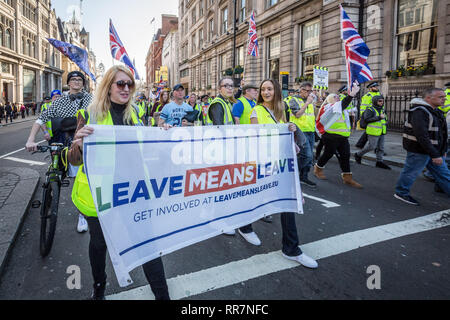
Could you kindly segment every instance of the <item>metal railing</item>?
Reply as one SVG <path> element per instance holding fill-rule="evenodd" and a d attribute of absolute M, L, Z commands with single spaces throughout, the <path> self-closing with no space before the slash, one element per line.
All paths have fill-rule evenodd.
<path fill-rule="evenodd" d="M 385 97 L 385 109 L 387 114 L 388 122 L 388 130 L 397 131 L 402 131 L 407 116 L 407 112 L 410 108 L 410 101 L 415 98 L 419 98 L 419 90 L 412 91 L 406 92 L 401 95 L 392 95 Z"/>

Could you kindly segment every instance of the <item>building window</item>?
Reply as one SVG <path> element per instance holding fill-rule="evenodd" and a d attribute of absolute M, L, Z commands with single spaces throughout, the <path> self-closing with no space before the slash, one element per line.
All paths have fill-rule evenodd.
<path fill-rule="evenodd" d="M 214 21 L 215 20 L 211 19 L 209 21 L 209 41 L 212 41 L 214 33 Z"/>
<path fill-rule="evenodd" d="M 320 20 L 316 20 L 307 23 L 302 26 L 301 27 L 300 56 L 300 75 L 306 76 L 314 74 L 313 73 L 314 66 L 319 65 L 319 48 L 320 26 Z"/>
<path fill-rule="evenodd" d="M 221 13 L 222 22 L 222 26 L 221 33 L 222 34 L 226 33 L 228 29 L 228 8 L 224 8 Z"/>
<path fill-rule="evenodd" d="M 278 3 L 280 1 L 276 0 L 266 0 L 267 2 L 266 1 L 267 6 L 266 4 L 267 8 L 268 8 Z"/>
<path fill-rule="evenodd" d="M 5 15 L 0 15 L 0 46 L 4 46 L 8 48 L 12 49 L 12 30 L 14 30 L 14 24 L 13 20 L 8 19 Z"/>
<path fill-rule="evenodd" d="M 405 68 L 410 67 L 427 66 L 432 69 L 436 64 L 437 20 L 437 0 L 398 0 L 397 39 L 397 67 L 404 66 Z"/>
<path fill-rule="evenodd" d="M 32 4 L 25 0 L 23 0 L 21 8 L 22 10 L 22 15 L 29 19 L 31 21 L 35 23 L 36 23 L 36 19 L 35 14 L 36 9 Z"/>
<path fill-rule="evenodd" d="M 202 50 L 203 44 L 203 29 L 201 29 L 199 30 L 198 41 L 198 46 L 199 50 Z"/>
<path fill-rule="evenodd" d="M 5 46 L 8 48 L 13 49 L 12 44 L 11 30 L 9 29 L 7 29 L 5 33 Z"/>
<path fill-rule="evenodd" d="M 196 22 L 196 7 L 194 6 L 192 10 L 192 24 L 193 26 Z"/>
<path fill-rule="evenodd" d="M 245 21 L 246 17 L 246 2 L 248 1 L 244 0 L 240 0 L 240 15 L 239 20 L 241 23 Z"/>
<path fill-rule="evenodd" d="M 193 36 L 192 35 L 191 48 L 192 50 L 191 51 L 193 55 L 196 51 L 196 47 L 195 32 Z"/>
<path fill-rule="evenodd" d="M 200 0 L 199 3 L 199 17 L 202 17 L 204 13 L 204 0 Z"/>
<path fill-rule="evenodd" d="M 6 74 L 10 74 L 12 73 L 11 66 L 13 66 L 9 63 L 1 62 L 1 72 Z"/>
<path fill-rule="evenodd" d="M 280 45 L 280 33 L 269 38 L 268 45 L 268 77 L 276 80 L 279 81 L 279 67 Z"/>
<path fill-rule="evenodd" d="M 226 68 L 227 64 L 226 63 L 226 53 L 219 55 L 219 68 L 220 74 L 224 74 L 224 72 Z"/>
<path fill-rule="evenodd" d="M 49 18 L 42 16 L 41 17 L 42 25 L 42 29 L 48 33 L 49 35 L 50 33 L 50 22 Z"/>
<path fill-rule="evenodd" d="M 237 55 L 237 65 L 242 66 L 243 68 L 244 64 L 244 58 L 245 60 L 244 51 L 244 46 L 239 46 L 236 51 Z"/>
<path fill-rule="evenodd" d="M 209 59 L 207 62 L 207 67 L 206 80 L 207 84 L 206 82 L 207 87 L 210 86 L 211 86 L 211 80 L 212 64 L 212 59 Z"/>

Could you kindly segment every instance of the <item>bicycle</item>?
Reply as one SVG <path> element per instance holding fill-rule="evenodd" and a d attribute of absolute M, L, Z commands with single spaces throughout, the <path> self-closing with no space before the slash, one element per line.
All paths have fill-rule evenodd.
<path fill-rule="evenodd" d="M 51 163 L 46 173 L 46 179 L 42 186 L 43 190 L 42 201 L 36 200 L 31 203 L 33 208 L 40 208 L 40 216 L 41 220 L 40 229 L 40 253 L 42 257 L 46 257 L 52 248 L 56 227 L 60 194 L 61 187 L 67 187 L 70 183 L 66 178 L 68 167 L 67 157 L 68 147 L 71 143 L 74 132 L 76 128 L 76 117 L 63 118 L 65 119 L 58 118 L 52 119 L 52 126 L 57 141 L 62 141 L 65 143 L 57 142 L 53 143 L 49 146 L 38 146 L 36 151 L 31 154 L 39 152 L 44 153 L 50 151 Z"/>
<path fill-rule="evenodd" d="M 69 180 L 66 180 L 66 170 L 67 164 L 63 160 L 65 156 L 61 154 L 67 148 L 61 143 L 54 143 L 50 146 L 38 146 L 38 151 L 33 152 L 33 154 L 38 152 L 43 153 L 49 151 L 52 159 L 51 163 L 46 173 L 46 179 L 42 186 L 43 190 L 42 201 L 37 200 L 32 203 L 33 208 L 40 208 L 40 216 L 41 220 L 40 231 L 40 253 L 42 257 L 47 256 L 52 248 L 56 227 L 60 194 L 61 187 L 66 187 L 70 184 Z M 65 168 L 61 168 L 60 159 L 63 164 Z"/>

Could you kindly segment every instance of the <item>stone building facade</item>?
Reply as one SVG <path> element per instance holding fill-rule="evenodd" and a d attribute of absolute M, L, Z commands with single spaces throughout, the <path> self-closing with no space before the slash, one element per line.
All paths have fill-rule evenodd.
<path fill-rule="evenodd" d="M 23 103 L 38 102 L 42 100 L 43 96 L 49 95 L 52 90 L 62 88 L 61 82 L 63 72 L 61 62 L 61 54 L 49 44 L 46 38 L 53 38 L 60 39 L 58 29 L 57 18 L 49 0 L 1 0 L 0 5 L 0 90 L 1 94 L 0 103 L 11 102 Z"/>
<path fill-rule="evenodd" d="M 441 86 L 450 79 L 450 0 L 332 0 L 236 0 L 179 0 L 179 17 L 180 55 L 179 64 L 180 80 L 191 92 L 217 94 L 217 82 L 233 65 L 233 56 L 235 56 L 235 66 L 243 65 L 244 73 L 235 77 L 244 76 L 246 82 L 259 82 L 268 77 L 273 77 L 280 80 L 280 72 L 289 72 L 289 87 L 295 87 L 295 81 L 312 76 L 314 66 L 329 67 L 329 91 L 336 91 L 347 79 L 342 41 L 340 37 L 340 18 L 339 3 L 343 6 L 357 28 L 361 25 L 361 34 L 371 50 L 368 62 L 375 80 L 381 82 L 383 92 L 392 93 L 430 86 Z M 246 55 L 248 36 L 248 20 L 253 10 L 255 14 L 259 46 L 259 57 L 254 57 Z M 405 78 L 401 65 L 405 69 L 420 70 Z M 235 9 L 236 2 L 236 39 L 234 43 L 233 20 Z M 391 76 L 393 69 L 400 77 Z"/>
<path fill-rule="evenodd" d="M 178 17 L 174 15 L 162 14 L 162 26 L 157 31 L 153 38 L 147 53 L 145 64 L 146 68 L 147 87 L 149 91 L 159 82 L 158 76 L 159 70 L 162 65 L 162 61 L 164 42 L 166 38 L 172 31 L 176 31 L 178 28 Z"/>
<path fill-rule="evenodd" d="M 179 83 L 179 44 L 180 42 L 178 30 L 172 30 L 167 36 L 164 41 L 162 55 L 162 66 L 167 67 L 168 71 L 168 85 L 171 89 L 175 84 Z"/>

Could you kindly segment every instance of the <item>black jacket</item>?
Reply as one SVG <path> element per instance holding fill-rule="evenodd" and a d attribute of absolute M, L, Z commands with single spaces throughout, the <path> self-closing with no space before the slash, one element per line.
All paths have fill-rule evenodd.
<path fill-rule="evenodd" d="M 407 121 L 405 122 L 403 138 L 403 146 L 407 151 L 417 153 L 429 155 L 432 158 L 438 158 L 443 156 L 447 151 L 447 142 L 448 138 L 447 125 L 446 121 L 441 110 L 437 109 L 434 109 L 423 100 L 416 98 L 411 101 L 411 106 L 407 116 Z"/>
<path fill-rule="evenodd" d="M 221 104 L 219 103 L 215 103 L 210 105 L 208 112 L 209 112 L 209 116 L 214 125 L 224 125 L 224 110 Z M 223 96 L 219 94 L 218 97 L 225 101 L 228 101 Z M 232 116 L 232 120 L 234 124 L 235 123 L 234 116 Z M 232 108 L 233 105 L 230 103 Z"/>

